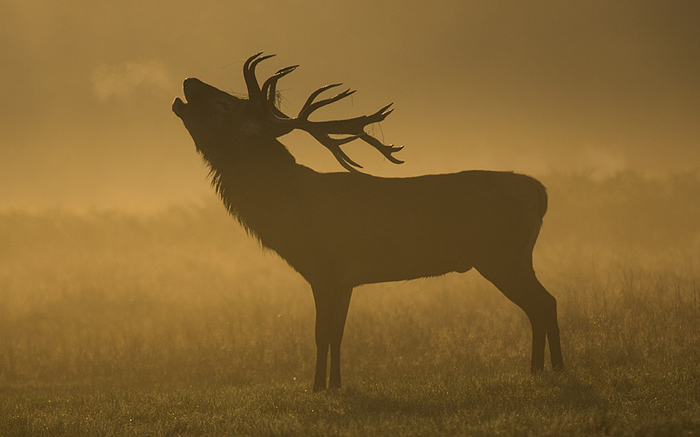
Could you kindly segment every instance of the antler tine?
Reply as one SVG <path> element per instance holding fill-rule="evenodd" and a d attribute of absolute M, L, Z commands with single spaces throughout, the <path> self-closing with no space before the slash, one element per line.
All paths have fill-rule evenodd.
<path fill-rule="evenodd" d="M 355 93 L 357 91 L 348 89 L 330 98 L 325 99 L 311 104 L 302 109 L 298 115 L 298 119 L 303 120 L 307 120 L 311 113 L 322 107 L 330 104 L 340 100 L 349 96 Z"/>
<path fill-rule="evenodd" d="M 329 149 L 341 166 L 346 169 L 352 173 L 361 174 L 366 174 L 358 170 L 353 165 L 357 167 L 362 168 L 363 167 L 353 161 L 339 148 L 329 148 Z"/>
<path fill-rule="evenodd" d="M 251 72 L 250 66 L 252 62 L 258 58 L 264 52 L 258 52 L 246 60 L 243 67 L 243 72 L 249 95 L 250 96 L 254 95 L 258 92 L 259 88 L 254 72 L 255 71 Z"/>
<path fill-rule="evenodd" d="M 244 72 L 248 70 L 251 62 L 257 58 L 261 55 L 262 55 L 263 51 L 261 51 L 251 56 L 245 61 L 243 69 L 244 69 Z"/>
<path fill-rule="evenodd" d="M 312 93 L 311 94 L 306 101 L 300 111 L 300 114 L 310 106 L 318 95 L 325 91 L 333 88 L 342 85 L 342 83 L 335 83 L 337 84 L 332 84 L 326 85 L 318 89 Z"/>
<path fill-rule="evenodd" d="M 358 173 L 362 173 L 355 168 L 363 168 L 362 166 L 350 158 L 340 147 L 342 145 L 357 139 L 357 136 L 347 137 L 349 138 L 335 139 L 324 133 L 316 132 L 309 132 L 315 139 L 329 150 L 343 167 L 352 172 Z"/>
<path fill-rule="evenodd" d="M 394 111 L 394 108 L 390 108 L 393 106 L 393 102 L 380 109 L 373 114 L 367 117 L 373 120 L 369 123 L 372 123 L 378 122 L 382 121 L 389 115 Z"/>
<path fill-rule="evenodd" d="M 247 86 L 249 96 L 249 100 L 259 102 L 261 99 L 261 90 L 258 84 L 255 74 L 255 67 L 261 62 L 277 55 L 273 54 L 260 57 L 263 52 L 259 52 L 246 60 L 243 70 L 244 74 L 244 78 Z"/>
<path fill-rule="evenodd" d="M 370 115 L 365 115 L 343 120 L 311 121 L 306 122 L 316 126 L 331 134 L 361 134 L 367 125 L 383 121 L 387 116 L 393 112 L 393 109 L 387 111 L 393 104 L 393 103 L 384 107 Z"/>
<path fill-rule="evenodd" d="M 390 104 L 369 115 L 342 120 L 318 121 L 309 121 L 308 116 L 314 111 L 321 107 L 348 96 L 351 92 L 347 90 L 331 98 L 322 100 L 318 102 L 306 105 L 298 117 L 299 128 L 305 130 L 332 152 L 341 165 L 352 172 L 361 173 L 354 167 L 363 168 L 353 161 L 341 150 L 340 146 L 359 138 L 377 150 L 393 164 L 401 164 L 405 162 L 393 156 L 393 154 L 402 150 L 403 146 L 386 145 L 365 131 L 367 125 L 383 121 L 393 110 Z M 330 137 L 331 134 L 336 135 L 349 135 L 344 138 L 338 139 Z M 325 89 L 321 89 L 313 94 L 317 95 Z M 307 102 L 311 102 L 314 98 L 310 98 Z"/>
<path fill-rule="evenodd" d="M 394 146 L 393 144 L 387 145 L 384 144 L 377 139 L 366 133 L 364 133 L 358 137 L 369 144 L 380 152 L 385 157 L 390 161 L 396 164 L 401 164 L 405 162 L 398 159 L 393 156 L 393 154 L 403 149 L 403 146 Z"/>
<path fill-rule="evenodd" d="M 386 145 L 374 137 L 364 132 L 364 125 L 363 127 L 363 134 L 359 136 L 361 139 L 372 146 L 376 149 L 391 162 L 397 164 L 401 164 L 405 162 L 393 156 L 393 154 L 402 150 L 405 146 L 395 146 L 392 144 Z M 367 117 L 367 124 L 370 124 L 382 121 L 394 111 L 392 102 L 371 115 Z"/>
<path fill-rule="evenodd" d="M 311 133 L 318 141 L 331 150 L 342 165 L 347 169 L 347 159 L 345 163 L 340 160 L 334 150 L 339 149 L 342 144 L 358 139 L 362 140 L 380 152 L 386 158 L 391 162 L 395 164 L 401 164 L 405 162 L 393 156 L 393 154 L 403 149 L 403 146 L 385 145 L 379 140 L 368 133 L 364 130 L 367 125 L 384 120 L 394 109 L 390 109 L 393 103 L 384 107 L 370 115 L 357 117 L 345 120 L 337 120 L 316 122 L 304 120 L 301 128 L 306 130 Z M 331 138 L 329 134 L 344 135 L 349 135 L 348 137 L 340 139 Z M 342 157 L 348 157 L 343 152 Z M 358 172 L 355 168 L 349 170 Z"/>
<path fill-rule="evenodd" d="M 299 66 L 297 65 L 293 65 L 279 70 L 272 76 L 265 81 L 262 88 L 262 96 L 266 99 L 268 107 L 276 117 L 291 121 L 292 119 L 285 114 L 275 105 L 276 89 L 277 82 L 283 77 L 292 72 Z"/>

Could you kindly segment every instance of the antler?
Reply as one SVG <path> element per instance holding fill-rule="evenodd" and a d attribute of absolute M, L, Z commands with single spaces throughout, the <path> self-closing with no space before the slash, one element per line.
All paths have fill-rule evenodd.
<path fill-rule="evenodd" d="M 277 55 L 273 54 L 260 57 L 263 52 L 259 52 L 246 60 L 243 70 L 244 74 L 244 78 L 247 86 L 250 101 L 261 101 L 261 90 L 258 84 L 255 74 L 255 67 L 261 62 Z"/>
<path fill-rule="evenodd" d="M 297 128 L 306 131 L 329 150 L 343 167 L 351 172 L 360 173 L 357 169 L 363 167 L 346 155 L 340 146 L 357 139 L 362 140 L 376 149 L 392 163 L 399 164 L 404 163 L 392 155 L 403 149 L 403 146 L 386 145 L 366 132 L 364 127 L 382 121 L 393 111 L 391 103 L 372 114 L 343 120 L 315 121 L 309 120 L 309 116 L 317 110 L 323 107 L 352 95 L 356 91 L 348 89 L 339 93 L 332 97 L 315 101 L 320 94 L 341 84 L 332 84 L 324 86 L 311 93 L 296 118 L 292 118 L 283 113 L 275 104 L 277 94 L 276 85 L 279 80 L 296 69 L 297 65 L 284 68 L 279 70 L 272 76 L 266 80 L 261 88 L 258 84 L 254 71 L 257 64 L 275 55 L 262 56 L 262 51 L 246 60 L 244 67 L 244 75 L 248 89 L 250 101 L 260 113 L 273 127 L 273 134 L 279 137 Z M 346 135 L 342 138 L 335 138 L 330 135 Z"/>

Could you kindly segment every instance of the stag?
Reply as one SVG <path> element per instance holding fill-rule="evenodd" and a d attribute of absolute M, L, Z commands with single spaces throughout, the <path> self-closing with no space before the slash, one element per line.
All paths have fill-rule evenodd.
<path fill-rule="evenodd" d="M 328 353 L 330 349 L 330 374 L 328 385 L 333 389 L 341 386 L 340 348 L 353 288 L 359 285 L 413 279 L 475 269 L 525 312 L 532 328 L 531 370 L 536 373 L 544 368 L 545 343 L 548 339 L 552 368 L 563 368 L 555 299 L 538 280 L 533 269 L 532 253 L 548 205 L 545 186 L 531 177 L 510 172 L 473 171 L 402 178 L 380 178 L 360 172 L 361 166 L 344 153 L 341 146 L 358 138 L 376 149 L 393 163 L 403 163 L 393 155 L 402 147 L 387 145 L 365 132 L 366 126 L 384 120 L 392 111 L 389 105 L 372 114 L 343 120 L 317 121 L 308 118 L 320 108 L 350 96 L 354 91 L 347 90 L 318 101 L 319 94 L 342 84 L 325 85 L 312 93 L 295 118 L 287 115 L 276 106 L 278 81 L 296 69 L 295 65 L 278 71 L 260 86 L 254 73 L 257 64 L 275 55 L 256 54 L 246 61 L 243 70 L 249 99 L 235 97 L 192 77 L 184 81 L 185 101 L 177 97 L 171 107 L 187 128 L 199 153 L 210 168 L 212 183 L 230 213 L 264 246 L 275 251 L 311 285 L 316 309 L 315 337 L 317 350 L 314 391 L 327 388 Z M 328 149 L 348 172 L 320 173 L 298 163 L 277 138 L 297 128 L 307 132 Z"/>

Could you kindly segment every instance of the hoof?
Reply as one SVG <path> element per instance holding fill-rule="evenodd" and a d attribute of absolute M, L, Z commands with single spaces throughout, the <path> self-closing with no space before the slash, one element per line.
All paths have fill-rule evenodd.
<path fill-rule="evenodd" d="M 533 376 L 540 375 L 544 372 L 544 366 L 532 366 L 531 369 L 531 373 Z"/>

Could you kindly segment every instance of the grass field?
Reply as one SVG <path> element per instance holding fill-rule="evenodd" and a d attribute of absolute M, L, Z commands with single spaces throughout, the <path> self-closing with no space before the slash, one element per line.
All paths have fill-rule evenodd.
<path fill-rule="evenodd" d="M 524 314 L 475 273 L 358 288 L 354 293 L 343 345 L 344 388 L 336 392 L 311 394 L 315 355 L 313 299 L 306 283 L 273 254 L 262 251 L 217 204 L 202 207 L 180 208 L 150 218 L 110 212 L 78 215 L 55 211 L 36 214 L 3 213 L 0 220 L 0 436 L 255 435 L 584 435 L 696 435 L 700 433 L 700 237 L 686 221 L 683 235 L 664 247 L 653 234 L 635 246 L 636 235 L 617 243 L 582 219 L 574 226 L 566 220 L 583 214 L 550 212 L 535 257 L 539 278 L 558 299 L 566 371 L 532 377 L 529 373 L 530 331 Z"/>

